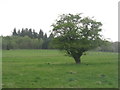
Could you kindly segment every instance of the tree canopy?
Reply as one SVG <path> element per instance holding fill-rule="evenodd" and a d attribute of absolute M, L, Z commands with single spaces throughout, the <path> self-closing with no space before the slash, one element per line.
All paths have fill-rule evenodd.
<path fill-rule="evenodd" d="M 100 33 L 99 33 L 102 29 L 101 30 L 102 23 L 97 21 L 92 18 L 88 17 L 81 17 L 81 14 L 75 14 L 77 15 L 69 14 L 62 14 L 64 15 L 60 15 L 59 19 L 57 19 L 55 23 L 51 26 L 53 26 L 52 34 L 53 32 L 54 38 L 54 44 L 56 44 L 56 47 L 60 49 L 65 50 L 68 55 L 73 57 L 74 58 L 76 63 L 79 64 L 81 62 L 80 58 L 83 54 L 84 52 L 97 47 L 101 44 L 102 41 Z"/>

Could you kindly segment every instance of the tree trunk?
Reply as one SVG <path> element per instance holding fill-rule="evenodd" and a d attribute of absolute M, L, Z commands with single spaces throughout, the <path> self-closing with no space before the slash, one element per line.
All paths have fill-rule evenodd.
<path fill-rule="evenodd" d="M 77 64 L 81 64 L 81 60 L 80 57 L 81 57 L 83 52 L 81 51 L 82 52 L 78 51 L 79 52 L 74 51 L 70 51 L 71 56 L 73 57 L 76 63 Z M 68 54 L 69 54 L 69 53 L 68 52 Z"/>
<path fill-rule="evenodd" d="M 81 62 L 80 58 L 75 58 L 74 57 L 76 64 L 80 64 Z"/>

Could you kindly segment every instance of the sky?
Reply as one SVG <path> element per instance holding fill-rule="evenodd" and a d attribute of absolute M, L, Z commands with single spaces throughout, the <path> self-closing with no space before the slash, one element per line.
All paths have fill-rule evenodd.
<path fill-rule="evenodd" d="M 93 17 L 98 21 L 102 22 L 103 26 L 102 27 L 102 33 L 103 37 L 110 41 L 118 41 L 118 1 L 120 0 L 0 0 L 0 35 L 6 36 L 7 35 L 11 35 L 14 28 L 18 29 L 27 28 L 33 28 L 37 33 L 41 29 L 45 32 L 49 34 L 52 29 L 51 25 L 53 24 L 58 17 L 58 16 L 62 14 L 66 14 L 71 13 L 71 14 L 84 13 L 81 15 L 86 16 Z"/>

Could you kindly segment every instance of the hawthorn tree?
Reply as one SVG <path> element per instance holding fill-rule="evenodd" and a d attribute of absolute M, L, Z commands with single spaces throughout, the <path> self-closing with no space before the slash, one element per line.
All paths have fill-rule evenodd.
<path fill-rule="evenodd" d="M 55 45 L 58 49 L 65 50 L 68 55 L 73 57 L 76 63 L 76 64 L 80 64 L 81 63 L 81 59 L 80 58 L 83 54 L 85 52 L 91 49 L 95 48 L 99 46 L 103 40 L 102 41 L 101 36 L 99 32 L 103 29 L 101 29 L 102 23 L 100 22 L 98 22 L 92 18 L 86 17 L 81 17 L 81 14 L 75 14 L 77 15 L 69 14 L 62 14 L 64 15 L 60 15 L 59 20 L 58 18 L 54 24 L 52 24 L 53 29 L 52 30 L 53 36 L 54 34 L 54 39 L 53 41 Z"/>

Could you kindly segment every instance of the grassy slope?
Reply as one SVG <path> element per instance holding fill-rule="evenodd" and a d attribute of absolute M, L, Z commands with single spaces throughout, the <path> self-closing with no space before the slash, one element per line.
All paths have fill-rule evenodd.
<path fill-rule="evenodd" d="M 117 54 L 115 53 L 110 53 L 92 52 L 87 52 L 87 55 L 83 56 L 82 57 L 82 63 L 83 64 L 79 65 L 74 64 L 74 60 L 72 58 L 64 56 L 64 54 L 56 50 L 11 50 L 7 51 L 3 51 L 3 88 L 58 88 L 56 87 L 61 88 L 113 88 L 117 87 L 117 61 Z"/>

